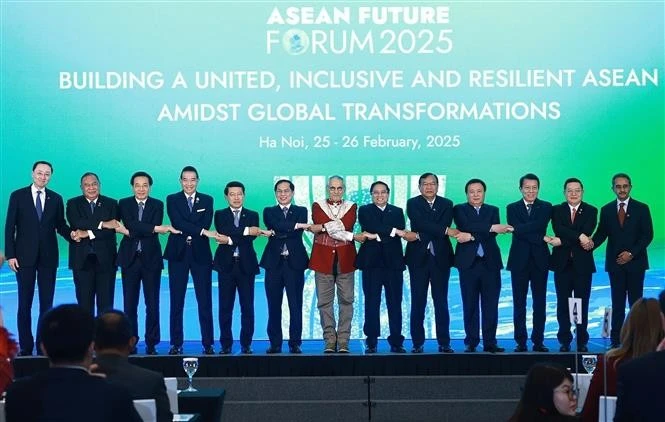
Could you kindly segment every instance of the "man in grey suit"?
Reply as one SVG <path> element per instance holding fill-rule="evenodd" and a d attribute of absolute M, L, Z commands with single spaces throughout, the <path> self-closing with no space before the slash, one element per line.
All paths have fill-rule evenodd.
<path fill-rule="evenodd" d="M 96 372 L 105 374 L 107 380 L 128 390 L 133 399 L 154 399 L 156 403 L 157 417 L 157 422 L 172 422 L 173 416 L 170 407 L 163 376 L 161 373 L 149 370 L 129 363 L 128 356 L 135 347 L 137 339 L 133 334 L 131 323 L 125 314 L 117 310 L 111 310 L 99 316 L 96 322 L 94 341 L 96 354 Z"/>

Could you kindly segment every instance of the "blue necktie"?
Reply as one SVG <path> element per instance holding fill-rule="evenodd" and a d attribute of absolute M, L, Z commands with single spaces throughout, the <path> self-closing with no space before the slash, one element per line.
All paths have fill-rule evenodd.
<path fill-rule="evenodd" d="M 477 256 L 482 257 L 484 256 L 484 251 L 482 245 L 479 240 L 478 245 L 477 252 Z M 480 211 L 480 207 L 476 208 L 477 215 L 479 215 Z"/>
<path fill-rule="evenodd" d="M 94 214 L 95 208 L 95 203 L 94 201 L 90 201 L 90 209 L 92 214 Z"/>
<path fill-rule="evenodd" d="M 188 198 L 188 203 L 189 211 L 192 212 L 193 208 L 193 198 L 194 197 L 190 196 Z"/>
<path fill-rule="evenodd" d="M 39 190 L 38 189 L 35 203 L 36 213 L 37 211 L 38 220 L 40 221 L 42 220 L 43 212 L 43 208 L 41 198 L 41 193 L 43 193 Z"/>
<path fill-rule="evenodd" d="M 144 210 L 144 201 L 143 203 L 142 201 L 138 203 L 138 220 L 139 222 L 142 221 L 143 214 Z M 142 251 L 142 247 L 140 239 L 137 244 L 137 251 L 140 252 Z"/>
<path fill-rule="evenodd" d="M 526 204 L 526 205 L 528 216 L 530 216 L 532 211 L 532 204 Z"/>
<path fill-rule="evenodd" d="M 435 253 L 433 243 L 434 242 L 430 241 L 427 246 L 427 248 L 432 256 L 435 256 Z M 431 209 L 433 210 L 434 202 L 429 202 L 428 200 L 428 203 Z"/>

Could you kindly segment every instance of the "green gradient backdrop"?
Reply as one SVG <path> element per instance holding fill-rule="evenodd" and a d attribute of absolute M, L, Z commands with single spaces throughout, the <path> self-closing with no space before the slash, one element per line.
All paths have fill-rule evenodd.
<path fill-rule="evenodd" d="M 29 183 L 31 166 L 37 158 L 52 161 L 56 172 L 49 186 L 67 198 L 80 194 L 78 177 L 87 170 L 100 174 L 103 194 L 118 198 L 130 195 L 129 177 L 136 170 L 148 170 L 155 179 L 152 196 L 163 199 L 179 189 L 178 176 L 183 165 L 195 164 L 201 176 L 200 191 L 214 195 L 216 208 L 224 207 L 223 185 L 234 178 L 247 184 L 247 207 L 258 210 L 273 203 L 272 184 L 276 176 L 297 176 L 296 201 L 303 204 L 322 197 L 324 176 L 337 173 L 347 176 L 351 191 L 368 186 L 378 176 L 389 178 L 394 194 L 392 201 L 403 207 L 406 197 L 417 194 L 413 180 L 395 175 L 417 175 L 429 170 L 445 176 L 445 194 L 455 202 L 464 202 L 464 182 L 478 176 L 488 183 L 487 202 L 501 207 L 519 198 L 518 178 L 526 172 L 537 172 L 542 182 L 540 197 L 556 203 L 563 201 L 562 184 L 567 177 L 580 177 L 586 186 L 585 200 L 599 207 L 613 198 L 609 178 L 620 170 L 633 176 L 633 195 L 651 205 L 656 235 L 650 250 L 652 283 L 660 284 L 665 264 L 664 234 L 665 94 L 662 81 L 665 70 L 664 1 L 593 1 L 389 2 L 103 2 L 0 1 L 0 228 L 4 232 L 8 193 Z M 265 53 L 265 30 L 287 28 L 267 26 L 266 21 L 273 6 L 311 5 L 315 6 L 450 5 L 453 51 L 444 55 L 383 55 L 357 54 L 289 56 L 280 48 L 272 56 Z M 235 122 L 156 122 L 162 104 L 213 103 L 329 103 L 338 108 L 341 101 L 376 102 L 421 101 L 425 102 L 560 101 L 560 120 L 439 121 L 344 121 L 324 122 L 252 122 L 244 117 Z M 285 77 L 290 70 L 402 70 L 409 75 L 418 70 L 504 69 L 577 69 L 575 87 L 530 89 L 431 88 L 427 89 L 288 89 Z M 99 90 L 58 90 L 60 71 L 153 71 L 162 71 L 168 80 L 178 71 L 270 70 L 278 77 L 282 90 L 223 89 Z M 385 137 L 411 137 L 424 141 L 427 134 L 460 135 L 463 144 L 458 148 L 408 150 L 357 148 L 313 149 L 313 136 L 329 136 L 332 140 L 380 133 Z M 659 86 L 601 88 L 581 87 L 581 74 L 588 69 L 631 68 L 659 69 Z M 259 136 L 305 136 L 311 148 L 305 150 L 258 148 Z M 594 289 L 594 309 L 609 305 L 607 283 Z M 316 339 L 320 334 L 313 305 L 304 328 Z M 380 32 L 381 26 L 345 26 L 313 28 Z M 511 334 L 509 309 L 501 317 L 499 337 Z M 0 290 L 15 290 L 15 281 L 4 268 Z M 354 317 L 353 337 L 361 337 L 362 317 Z M 510 305 L 510 282 L 503 286 L 506 307 Z M 506 235 L 499 240 L 506 255 L 510 238 Z M 604 255 L 599 251 L 595 255 L 601 272 Z M 306 292 L 305 303 L 313 301 L 311 289 Z M 370 199 L 366 195 L 353 195 L 362 202 Z M 436 25 L 411 27 L 437 30 Z M 460 320 L 453 335 L 460 337 Z M 61 258 L 66 258 L 66 249 L 62 243 Z M 390 24 L 389 29 L 410 28 Z"/>

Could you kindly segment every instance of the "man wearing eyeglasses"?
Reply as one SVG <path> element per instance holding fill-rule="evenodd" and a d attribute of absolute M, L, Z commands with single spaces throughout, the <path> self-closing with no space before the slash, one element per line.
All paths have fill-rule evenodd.
<path fill-rule="evenodd" d="M 548 246 L 543 240 L 551 217 L 552 207 L 551 203 L 541 200 L 537 197 L 539 190 L 539 179 L 535 174 L 529 173 L 520 178 L 520 191 L 522 195 L 521 199 L 507 206 L 507 223 L 513 227 L 511 247 L 506 268 L 511 272 L 513 303 L 514 336 L 516 343 L 515 352 L 526 352 L 528 335 L 526 324 L 526 303 L 529 284 L 531 288 L 533 307 L 533 325 L 531 339 L 533 343 L 533 351 L 548 353 L 549 349 L 543 345 L 544 336 L 547 280 L 550 254 Z"/>
<path fill-rule="evenodd" d="M 312 205 L 312 224 L 309 229 L 315 236 L 309 266 L 315 273 L 315 278 L 318 306 L 325 344 L 324 353 L 349 353 L 349 340 L 353 314 L 355 261 L 356 255 L 354 240 L 362 242 L 367 238 L 360 234 L 354 235 L 353 230 L 356 221 L 357 205 L 344 199 L 345 187 L 343 178 L 339 176 L 331 176 L 328 180 L 328 199 L 317 201 Z M 335 294 L 337 292 L 339 311 L 339 319 L 336 324 L 333 306 Z"/>
<path fill-rule="evenodd" d="M 620 333 L 625 317 L 626 296 L 629 307 L 643 295 L 645 271 L 649 268 L 647 248 L 653 239 L 653 226 L 649 206 L 630 197 L 632 185 L 630 176 L 624 173 L 618 173 L 612 177 L 612 189 L 617 198 L 601 208 L 598 228 L 592 238 L 594 248 L 599 247 L 607 238 L 608 242 L 606 249 L 605 268 L 609 275 L 612 301 L 611 342 L 613 349 L 620 346 Z"/>
<path fill-rule="evenodd" d="M 372 183 L 370 189 L 372 203 L 360 207 L 358 213 L 359 220 L 363 233 L 367 232 L 367 240 L 360 247 L 356 260 L 356 267 L 362 270 L 362 286 L 365 297 L 365 320 L 363 329 L 366 336 L 366 353 L 377 353 L 377 340 L 380 334 L 380 317 L 381 289 L 385 288 L 386 305 L 388 313 L 390 351 L 394 353 L 404 353 L 403 341 L 405 337 L 401 334 L 402 322 L 402 315 L 401 311 L 404 263 L 401 240 L 404 234 L 405 222 L 403 209 L 388 203 L 390 189 L 386 183 L 379 181 Z"/>
<path fill-rule="evenodd" d="M 263 220 L 268 231 L 269 238 L 259 265 L 265 269 L 265 288 L 268 307 L 268 318 L 267 331 L 270 341 L 270 346 L 266 352 L 270 354 L 281 353 L 283 340 L 282 329 L 282 302 L 285 290 L 287 296 L 289 308 L 289 353 L 301 354 L 303 293 L 304 285 L 304 273 L 309 261 L 303 242 L 303 232 L 310 226 L 307 222 L 307 209 L 292 203 L 295 186 L 291 181 L 282 179 L 277 181 L 274 188 L 277 205 L 264 208 L 263 213 Z"/>
<path fill-rule="evenodd" d="M 572 296 L 580 298 L 582 303 L 581 320 L 577 330 L 577 352 L 588 352 L 587 344 L 589 337 L 587 329 L 589 300 L 591 287 L 592 275 L 596 270 L 591 249 L 593 245 L 591 241 L 591 236 L 596 226 L 597 220 L 597 209 L 591 205 L 582 201 L 584 192 L 582 182 L 576 178 L 568 178 L 564 184 L 564 193 L 566 201 L 553 207 L 552 216 L 552 226 L 555 237 L 545 236 L 544 240 L 553 246 L 550 268 L 554 271 L 554 278 L 557 297 L 557 317 L 559 328 L 557 336 L 561 352 L 569 352 L 572 339 L 568 303 L 568 298 Z"/>

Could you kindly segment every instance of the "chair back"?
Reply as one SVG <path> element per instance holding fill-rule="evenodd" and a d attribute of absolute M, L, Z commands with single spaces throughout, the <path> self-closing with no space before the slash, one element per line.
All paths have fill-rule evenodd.
<path fill-rule="evenodd" d="M 166 386 L 167 394 L 169 401 L 171 412 L 174 414 L 178 414 L 178 400 L 177 381 L 177 377 L 165 377 L 164 380 Z"/>
<path fill-rule="evenodd" d="M 156 407 L 156 403 L 154 399 L 142 399 L 140 400 L 133 400 L 134 406 L 137 412 L 144 422 L 157 422 Z"/>

